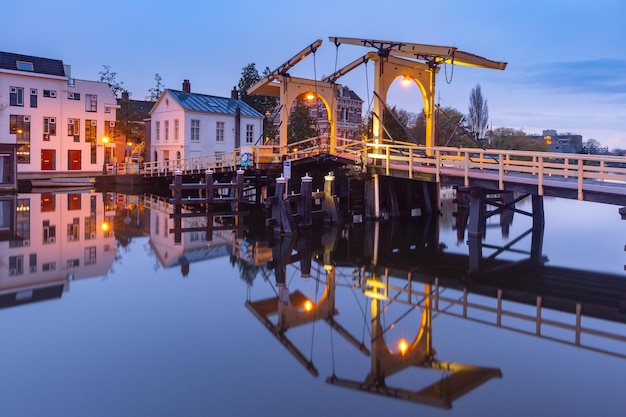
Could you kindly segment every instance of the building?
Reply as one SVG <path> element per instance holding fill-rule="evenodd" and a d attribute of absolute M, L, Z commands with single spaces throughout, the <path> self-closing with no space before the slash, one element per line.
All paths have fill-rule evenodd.
<path fill-rule="evenodd" d="M 117 112 L 117 120 L 115 134 L 111 139 L 115 145 L 115 160 L 119 162 L 132 163 L 143 162 L 143 156 L 145 148 L 146 126 L 146 119 L 149 119 L 151 109 L 155 103 L 151 101 L 139 100 L 134 100 L 130 99 L 130 95 L 128 91 L 123 91 L 121 97 L 117 101 L 119 108 Z"/>
<path fill-rule="evenodd" d="M 87 174 L 101 172 L 106 158 L 112 158 L 112 145 L 101 139 L 109 136 L 115 127 L 117 103 L 107 83 L 73 79 L 71 75 L 71 68 L 60 60 L 36 57 L 0 51 L 0 143 L 17 144 L 17 171 L 19 176 L 42 175 L 53 176 L 57 173 Z"/>
<path fill-rule="evenodd" d="M 580 153 L 582 150 L 582 136 L 570 133 L 558 134 L 556 130 L 548 129 L 543 131 L 542 135 L 531 135 L 530 140 L 534 142 L 544 141 L 548 147 L 548 152 L 567 153 Z"/>
<path fill-rule="evenodd" d="M 150 156 L 145 158 L 154 161 L 170 161 L 230 152 L 239 147 L 253 146 L 262 133 L 263 115 L 238 98 L 235 89 L 231 98 L 225 98 L 191 92 L 190 80 L 184 80 L 182 91 L 178 90 L 166 89 L 150 112 Z"/>

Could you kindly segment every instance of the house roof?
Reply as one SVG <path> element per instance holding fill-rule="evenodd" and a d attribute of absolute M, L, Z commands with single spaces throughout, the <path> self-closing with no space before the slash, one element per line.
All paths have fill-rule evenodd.
<path fill-rule="evenodd" d="M 166 89 L 181 106 L 184 110 L 199 111 L 204 112 L 226 114 L 230 114 L 234 115 L 238 106 L 242 116 L 263 117 L 263 115 L 243 101 L 234 99 L 194 93 L 187 93 L 177 90 Z"/>
<path fill-rule="evenodd" d="M 0 51 L 0 68 L 10 70 L 36 73 L 64 77 L 66 76 L 63 63 L 61 60 L 37 57 Z M 18 68 L 18 62 L 32 63 L 32 72 L 30 69 Z"/>

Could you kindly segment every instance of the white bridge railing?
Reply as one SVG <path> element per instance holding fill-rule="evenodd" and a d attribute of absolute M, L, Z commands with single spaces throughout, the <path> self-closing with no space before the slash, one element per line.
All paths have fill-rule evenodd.
<path fill-rule="evenodd" d="M 583 191 L 591 184 L 608 184 L 625 186 L 614 188 L 626 195 L 626 157 L 578 154 L 448 147 L 425 147 L 402 143 L 377 143 L 354 141 L 342 138 L 331 141 L 327 138 L 312 138 L 285 146 L 256 146 L 236 149 L 231 152 L 175 160 L 144 163 L 144 175 L 151 176 L 169 175 L 178 169 L 184 173 L 201 173 L 208 169 L 217 172 L 251 166 L 257 168 L 271 164 L 278 164 L 285 160 L 294 160 L 321 154 L 338 155 L 362 165 L 367 169 L 383 171 L 387 176 L 398 170 L 406 171 L 411 179 L 417 173 L 432 173 L 439 183 L 442 175 L 451 175 L 464 178 L 464 185 L 469 186 L 471 177 L 488 176 L 498 181 L 500 189 L 504 188 L 504 180 L 530 180 L 537 185 L 539 194 L 543 194 L 544 185 L 549 181 L 562 180 L 564 185 L 577 190 L 579 199 L 583 199 Z"/>
<path fill-rule="evenodd" d="M 588 179 L 597 184 L 608 183 L 625 186 L 616 188 L 626 194 L 626 157 L 522 151 L 440 147 L 431 148 L 391 144 L 366 144 L 367 165 L 384 171 L 386 175 L 391 175 L 393 170 L 406 170 L 411 179 L 417 172 L 426 172 L 434 174 L 438 183 L 442 174 L 464 177 L 464 185 L 469 186 L 471 177 L 490 176 L 498 181 L 500 190 L 504 188 L 504 179 L 511 180 L 516 176 L 520 179 L 529 176 L 538 187 L 539 195 L 543 194 L 544 185 L 549 181 L 564 180 L 578 191 L 578 198 L 582 200 L 585 187 L 589 185 Z"/>

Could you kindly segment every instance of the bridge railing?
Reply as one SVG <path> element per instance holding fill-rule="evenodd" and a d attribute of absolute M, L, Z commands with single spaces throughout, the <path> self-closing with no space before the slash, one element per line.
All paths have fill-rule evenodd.
<path fill-rule="evenodd" d="M 469 185 L 472 173 L 481 172 L 496 174 L 502 189 L 505 175 L 525 175 L 536 177 L 541 195 L 545 181 L 559 178 L 577 180 L 576 186 L 581 200 L 585 181 L 590 180 L 597 182 L 611 182 L 626 185 L 626 157 L 597 155 L 485 149 L 411 146 L 405 145 L 367 143 L 366 148 L 368 164 L 381 166 L 389 176 L 392 169 L 407 169 L 411 178 L 414 172 L 427 171 L 429 167 L 435 173 L 438 182 L 443 172 L 453 169 L 459 171 L 464 178 L 465 185 Z"/>

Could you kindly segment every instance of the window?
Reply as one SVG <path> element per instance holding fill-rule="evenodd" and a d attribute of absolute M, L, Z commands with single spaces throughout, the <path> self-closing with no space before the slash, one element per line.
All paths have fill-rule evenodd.
<path fill-rule="evenodd" d="M 96 112 L 97 110 L 97 95 L 87 94 L 85 96 L 85 111 L 90 112 Z"/>
<path fill-rule="evenodd" d="M 111 107 L 109 106 L 105 106 L 104 108 L 104 112 L 107 113 L 111 113 Z"/>
<path fill-rule="evenodd" d="M 21 87 L 12 87 L 14 86 L 10 87 L 10 106 L 22 106 L 24 105 L 23 100 L 24 102 L 24 89 Z"/>
<path fill-rule="evenodd" d="M 97 137 L 97 120 L 86 120 L 85 123 L 85 142 L 95 142 Z"/>
<path fill-rule="evenodd" d="M 80 123 L 79 119 L 68 119 L 67 124 L 68 129 L 67 133 L 69 137 L 73 137 L 74 142 L 79 142 L 80 140 Z"/>
<path fill-rule="evenodd" d="M 158 121 L 156 121 L 155 130 L 156 142 L 160 141 L 160 122 Z"/>
<path fill-rule="evenodd" d="M 194 119 L 192 120 L 191 121 L 191 141 L 199 142 L 200 140 L 200 120 Z"/>
<path fill-rule="evenodd" d="M 96 264 L 96 247 L 94 246 L 92 247 L 86 247 L 84 250 L 84 264 L 87 265 Z"/>
<path fill-rule="evenodd" d="M 216 122 L 216 142 L 224 142 L 224 122 Z"/>
<path fill-rule="evenodd" d="M 34 67 L 32 62 L 22 61 L 16 61 L 16 67 L 18 70 L 29 71 L 34 71 Z"/>
<path fill-rule="evenodd" d="M 50 136 L 56 136 L 56 118 L 52 117 L 44 117 L 43 120 L 43 139 L 44 141 L 48 141 L 50 140 Z"/>
<path fill-rule="evenodd" d="M 43 242 L 44 244 L 48 244 L 55 243 L 56 241 L 56 226 L 50 224 L 49 220 L 45 220 L 44 222 L 43 220 Z"/>
<path fill-rule="evenodd" d="M 68 99 L 71 100 L 80 100 L 80 93 L 69 92 L 68 95 Z"/>
<path fill-rule="evenodd" d="M 48 263 L 44 263 L 42 266 L 42 270 L 45 271 L 52 271 L 56 270 L 56 262 L 52 262 Z"/>
<path fill-rule="evenodd" d="M 57 92 L 54 90 L 43 90 L 43 97 L 56 98 L 57 96 Z"/>
<path fill-rule="evenodd" d="M 179 121 L 180 120 L 176 119 L 174 121 L 174 141 L 178 141 L 179 139 Z"/>
<path fill-rule="evenodd" d="M 254 125 L 252 124 L 247 124 L 246 127 L 246 144 L 252 144 L 254 140 Z"/>
<path fill-rule="evenodd" d="M 10 256 L 9 259 L 9 276 L 20 275 L 24 274 L 23 273 L 23 261 L 24 263 L 23 255 L 18 255 L 20 256 Z"/>
<path fill-rule="evenodd" d="M 71 259 L 67 261 L 67 267 L 70 268 L 75 267 L 79 267 L 80 265 L 80 260 L 78 259 Z"/>
<path fill-rule="evenodd" d="M 72 223 L 68 224 L 67 227 L 67 240 L 70 241 L 78 241 L 79 239 L 79 218 L 73 218 L 73 219 Z"/>
<path fill-rule="evenodd" d="M 38 90 L 36 89 L 30 89 L 30 107 L 32 108 L 36 108 L 37 106 L 37 96 Z"/>
<path fill-rule="evenodd" d="M 30 254 L 29 257 L 29 272 L 33 273 L 37 272 L 37 254 Z"/>
<path fill-rule="evenodd" d="M 30 116 L 16 115 L 10 115 L 9 122 L 10 133 L 16 135 L 16 144 L 21 146 L 17 149 L 17 163 L 30 163 Z"/>
<path fill-rule="evenodd" d="M 167 142 L 169 139 L 169 122 L 170 121 L 166 120 L 164 122 L 164 140 Z"/>

